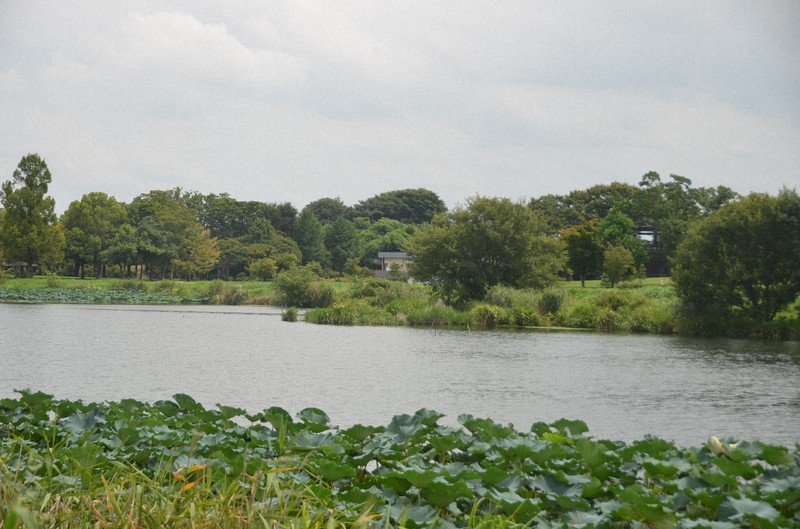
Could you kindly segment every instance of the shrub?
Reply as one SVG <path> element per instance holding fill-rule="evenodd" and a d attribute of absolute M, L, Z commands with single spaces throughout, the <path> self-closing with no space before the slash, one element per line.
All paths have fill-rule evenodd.
<path fill-rule="evenodd" d="M 543 291 L 537 303 L 539 309 L 542 314 L 553 314 L 558 312 L 562 306 L 566 297 L 565 293 L 563 290 L 551 288 Z"/>
<path fill-rule="evenodd" d="M 277 272 L 278 268 L 276 260 L 271 258 L 262 258 L 251 261 L 246 268 L 251 276 L 260 280 L 263 281 L 271 280 Z"/>
<path fill-rule="evenodd" d="M 8 271 L 4 269 L 0 268 L 0 285 L 6 283 L 9 279 L 13 277 L 13 274 Z"/>
<path fill-rule="evenodd" d="M 593 327 L 599 329 L 607 331 L 613 331 L 619 328 L 619 314 L 610 308 L 600 307 L 597 311 L 594 317 Z"/>
<path fill-rule="evenodd" d="M 147 285 L 143 281 L 139 280 L 129 279 L 119 280 L 114 284 L 114 289 L 121 290 L 128 290 L 143 291 L 147 290 Z"/>
<path fill-rule="evenodd" d="M 306 301 L 306 306 L 314 308 L 319 307 L 327 307 L 334 303 L 335 297 L 335 291 L 331 285 L 320 282 L 313 282 L 306 289 L 305 297 Z"/>
<path fill-rule="evenodd" d="M 162 280 L 154 283 L 150 286 L 150 291 L 156 293 L 161 293 L 175 295 L 184 295 L 184 285 L 178 282 L 170 280 Z"/>
<path fill-rule="evenodd" d="M 542 323 L 542 317 L 537 310 L 531 306 L 515 305 L 508 312 L 509 323 L 522 327 L 540 326 Z"/>
<path fill-rule="evenodd" d="M 601 308 L 591 303 L 582 301 L 574 305 L 565 311 L 562 324 L 569 327 L 582 328 L 595 328 L 595 323 Z"/>
<path fill-rule="evenodd" d="M 673 331 L 675 322 L 672 313 L 666 308 L 651 301 L 649 301 L 634 308 L 628 315 L 627 319 L 628 329 L 634 332 L 669 333 Z"/>
<path fill-rule="evenodd" d="M 289 307 L 284 311 L 283 311 L 281 315 L 282 321 L 289 322 L 296 322 L 298 315 L 298 309 L 294 307 Z"/>
<path fill-rule="evenodd" d="M 418 308 L 412 310 L 407 313 L 397 313 L 397 319 L 404 319 L 410 325 L 423 326 L 448 326 L 455 325 L 466 326 L 469 322 L 469 313 L 462 313 L 457 311 L 451 307 L 440 304 L 432 305 L 428 305 Z"/>
<path fill-rule="evenodd" d="M 646 302 L 646 298 L 636 292 L 615 290 L 607 290 L 600 293 L 595 297 L 594 301 L 598 306 L 616 311 L 627 306 L 636 306 Z"/>
<path fill-rule="evenodd" d="M 210 303 L 220 305 L 238 305 L 247 300 L 247 294 L 239 285 L 227 283 L 220 280 L 215 280 L 210 283 L 206 290 L 206 297 Z"/>
<path fill-rule="evenodd" d="M 537 299 L 535 293 L 530 290 L 521 290 L 502 285 L 495 285 L 487 291 L 484 301 L 492 305 L 509 308 L 513 306 L 522 305 L 535 306 Z"/>
<path fill-rule="evenodd" d="M 470 311 L 470 323 L 477 326 L 491 328 L 508 322 L 508 319 L 503 308 L 485 303 L 481 303 L 474 306 Z"/>
<path fill-rule="evenodd" d="M 313 267 L 307 265 L 295 267 L 280 273 L 275 277 L 274 286 L 281 303 L 285 305 L 310 308 L 330 306 L 333 302 L 335 295 L 333 288 L 329 285 L 321 283 L 318 276 L 314 271 L 318 266 Z"/>
<path fill-rule="evenodd" d="M 350 288 L 349 295 L 353 298 L 357 299 L 372 298 L 376 298 L 380 295 L 385 293 L 392 286 L 391 282 L 383 279 L 370 278 L 368 279 L 355 279 Z"/>
<path fill-rule="evenodd" d="M 308 311 L 305 315 L 305 320 L 312 323 L 338 325 L 390 325 L 395 323 L 394 317 L 386 312 L 361 301 L 351 301 L 335 304 L 329 307 L 315 308 Z"/>
<path fill-rule="evenodd" d="M 52 273 L 48 273 L 46 277 L 46 281 L 45 283 L 47 287 L 53 288 L 62 286 L 62 282 L 59 276 Z"/>

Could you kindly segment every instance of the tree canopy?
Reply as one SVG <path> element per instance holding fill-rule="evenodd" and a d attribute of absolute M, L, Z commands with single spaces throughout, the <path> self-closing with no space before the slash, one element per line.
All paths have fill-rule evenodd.
<path fill-rule="evenodd" d="M 745 198 L 722 207 L 689 229 L 686 239 L 678 246 L 673 273 L 673 279 L 680 297 L 687 326 L 699 332 L 710 334 L 769 334 L 770 324 L 779 312 L 795 301 L 800 292 L 800 198 L 795 191 L 784 190 L 776 197 L 760 194 L 752 194 Z"/>
<path fill-rule="evenodd" d="M 411 274 L 417 279 L 431 282 L 439 287 L 446 298 L 452 301 L 463 301 L 482 298 L 489 287 L 499 284 L 515 287 L 541 287 L 553 281 L 564 263 L 562 247 L 558 238 L 546 236 L 544 223 L 533 211 L 522 204 L 503 198 L 474 197 L 468 201 L 467 206 L 457 208 L 448 213 L 441 213 L 434 217 L 432 224 L 422 227 L 406 241 L 405 249 L 413 255 Z"/>
<path fill-rule="evenodd" d="M 33 276 L 35 264 L 51 255 L 63 255 L 64 239 L 62 230 L 55 225 L 56 217 L 54 210 L 55 202 L 47 193 L 52 176 L 46 162 L 37 154 L 28 154 L 22 158 L 14 172 L 11 180 L 4 182 L 0 188 L 0 202 L 5 210 L 0 228 L 0 236 L 6 258 L 24 261 L 27 265 L 27 273 L 29 277 Z"/>
<path fill-rule="evenodd" d="M 444 203 L 436 193 L 426 189 L 419 188 L 417 189 L 407 189 L 385 192 L 359 202 L 353 209 L 356 216 L 365 217 L 373 221 L 383 218 L 391 219 L 410 224 L 422 224 L 430 222 L 436 214 L 445 212 L 447 209 Z"/>

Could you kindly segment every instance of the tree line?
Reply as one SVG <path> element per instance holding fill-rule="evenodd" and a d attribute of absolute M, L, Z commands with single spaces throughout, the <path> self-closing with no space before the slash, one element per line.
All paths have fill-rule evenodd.
<path fill-rule="evenodd" d="M 675 174 L 664 180 L 655 171 L 644 174 L 637 186 L 616 182 L 558 195 L 547 195 L 524 202 L 477 195 L 449 211 L 435 192 L 424 189 L 389 190 L 348 207 L 338 198 L 319 198 L 298 211 L 292 204 L 237 200 L 227 194 L 206 194 L 178 189 L 152 190 L 125 204 L 101 192 L 92 192 L 71 203 L 59 219 L 54 212 L 54 200 L 46 194 L 53 175 L 37 153 L 24 156 L 8 181 L 0 189 L 0 259 L 25 263 L 29 277 L 38 267 L 66 274 L 150 278 L 272 279 L 279 273 L 305 264 L 319 274 L 368 274 L 379 251 L 406 251 L 413 255 L 412 273 L 415 279 L 429 283 L 446 301 L 455 304 L 478 300 L 494 285 L 541 289 L 559 278 L 602 279 L 609 287 L 633 277 L 672 275 L 687 314 L 700 315 L 710 327 L 720 328 L 732 321 L 770 321 L 800 294 L 800 199 L 795 191 L 784 190 L 776 197 L 758 194 L 742 197 L 728 187 L 693 187 L 690 179 Z"/>

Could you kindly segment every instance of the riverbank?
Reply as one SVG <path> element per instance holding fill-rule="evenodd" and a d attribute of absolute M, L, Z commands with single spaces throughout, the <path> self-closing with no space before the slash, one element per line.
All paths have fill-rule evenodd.
<path fill-rule="evenodd" d="M 460 415 L 458 428 L 440 425 L 441 414 L 426 409 L 392 418 L 386 426 L 355 425 L 344 430 L 331 424 L 325 411 L 309 407 L 293 416 L 278 406 L 256 413 L 220 404 L 210 410 L 183 393 L 153 404 L 129 399 L 114 402 L 92 403 L 57 399 L 43 393 L 22 392 L 18 399 L 0 399 L 0 519 L 6 527 L 304 527 L 538 527 L 639 525 L 657 527 L 786 527 L 800 522 L 800 456 L 796 448 L 712 438 L 703 446 L 685 447 L 653 437 L 629 443 L 592 438 L 583 421 L 562 419 L 550 424 L 537 423 L 527 432 L 483 418 Z"/>
<path fill-rule="evenodd" d="M 426 285 L 381 280 L 357 278 L 345 281 L 325 281 L 335 291 L 330 306 L 311 309 L 305 315 L 306 321 L 319 324 L 354 325 L 405 325 L 442 327 L 449 326 L 479 328 L 572 328 L 635 332 L 670 333 L 676 329 L 675 316 L 676 297 L 668 279 L 652 278 L 626 288 L 607 289 L 590 282 L 588 288 L 580 288 L 577 283 L 564 283 L 543 291 L 526 291 L 500 287 L 491 289 L 483 302 L 457 309 L 444 305 Z M 84 280 L 73 278 L 40 277 L 31 279 L 8 279 L 0 287 L 0 301 L 11 302 L 120 304 L 178 304 L 281 305 L 281 300 L 272 282 L 174 281 L 141 281 L 114 279 Z"/>

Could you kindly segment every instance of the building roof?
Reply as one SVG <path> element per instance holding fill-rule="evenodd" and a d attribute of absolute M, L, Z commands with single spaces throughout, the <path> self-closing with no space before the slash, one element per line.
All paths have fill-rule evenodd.
<path fill-rule="evenodd" d="M 405 252 L 378 252 L 378 258 L 410 258 L 409 254 Z"/>

